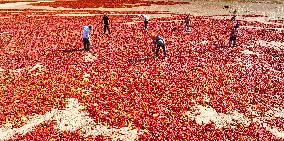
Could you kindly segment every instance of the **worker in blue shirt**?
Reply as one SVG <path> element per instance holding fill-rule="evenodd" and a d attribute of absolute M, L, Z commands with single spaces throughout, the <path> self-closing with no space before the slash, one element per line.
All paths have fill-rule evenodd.
<path fill-rule="evenodd" d="M 91 50 L 90 49 L 90 33 L 92 29 L 92 26 L 83 26 L 83 32 L 82 33 L 83 37 L 83 41 L 84 49 L 87 51 Z"/>

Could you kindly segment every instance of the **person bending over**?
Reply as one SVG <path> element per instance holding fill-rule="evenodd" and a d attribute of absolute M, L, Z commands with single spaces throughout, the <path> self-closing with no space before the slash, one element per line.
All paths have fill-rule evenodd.
<path fill-rule="evenodd" d="M 154 46 L 155 44 L 156 48 L 155 54 L 157 58 L 161 47 L 163 50 L 164 56 L 165 58 L 167 54 L 166 53 L 166 48 L 165 41 L 163 37 L 159 35 L 156 36 L 152 35 Z"/>

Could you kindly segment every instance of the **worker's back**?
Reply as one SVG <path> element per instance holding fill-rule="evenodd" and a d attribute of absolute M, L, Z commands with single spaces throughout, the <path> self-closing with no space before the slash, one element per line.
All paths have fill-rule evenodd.
<path fill-rule="evenodd" d="M 89 26 L 83 26 L 83 34 L 82 32 L 83 38 L 89 38 L 90 29 Z"/>
<path fill-rule="evenodd" d="M 163 37 L 159 35 L 156 37 L 155 43 L 156 41 L 156 44 L 162 45 L 165 44 L 165 41 Z"/>

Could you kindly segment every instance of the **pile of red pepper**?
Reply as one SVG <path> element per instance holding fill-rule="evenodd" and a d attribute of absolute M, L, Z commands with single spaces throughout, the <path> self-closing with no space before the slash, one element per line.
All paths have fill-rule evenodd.
<path fill-rule="evenodd" d="M 283 31 L 260 29 L 239 29 L 238 48 L 228 48 L 228 41 L 232 23 L 228 20 L 220 20 L 201 17 L 191 17 L 191 32 L 184 31 L 183 19 L 185 15 L 178 15 L 168 18 L 150 19 L 149 30 L 143 30 L 143 22 L 137 22 L 133 24 L 121 24 L 125 22 L 144 20 L 138 15 L 116 16 L 110 14 L 111 24 L 111 34 L 103 34 L 102 16 L 77 17 L 57 16 L 59 11 L 51 15 L 41 16 L 30 16 L 32 11 L 26 11 L 17 15 L 13 15 L 0 21 L 0 49 L 2 63 L 0 67 L 6 71 L 0 72 L 0 103 L 0 126 L 4 125 L 7 121 L 11 121 L 16 128 L 26 124 L 20 120 L 22 116 L 37 114 L 44 114 L 54 108 L 64 108 L 66 98 L 77 98 L 83 105 L 87 106 L 86 110 L 95 121 L 115 127 L 124 127 L 132 123 L 133 128 L 144 129 L 150 131 L 140 136 L 140 140 L 156 140 L 169 139 L 173 140 L 192 139 L 226 139 L 233 140 L 276 139 L 271 133 L 267 131 L 258 123 L 253 123 L 248 128 L 241 125 L 237 128 L 229 128 L 217 129 L 213 124 L 199 125 L 193 120 L 184 117 L 184 113 L 196 104 L 193 100 L 200 104 L 209 105 L 221 113 L 228 113 L 233 109 L 251 118 L 252 114 L 246 109 L 252 105 L 256 106 L 258 113 L 262 115 L 277 104 L 283 108 L 283 83 L 283 63 L 284 59 L 283 50 L 277 50 L 272 47 L 265 47 L 254 43 L 259 40 L 273 41 L 283 41 L 284 36 Z M 24 135 L 19 135 L 19 139 L 58 139 L 62 138 L 78 140 L 84 140 L 79 133 L 62 133 L 52 128 L 55 123 L 45 123 L 38 127 L 31 133 Z M 94 25 L 94 31 L 91 35 L 91 54 L 97 58 L 90 62 L 85 62 L 84 57 L 88 54 L 83 49 L 81 34 L 83 25 Z M 165 38 L 169 58 L 163 60 L 161 52 L 159 58 L 154 59 L 153 47 L 151 33 L 158 33 Z M 266 122 L 283 130 L 283 119 L 280 118 Z M 241 25 L 249 25 L 269 27 L 275 26 L 258 23 L 241 21 Z M 30 71 L 32 67 L 39 63 L 45 68 L 42 72 L 38 69 Z M 240 51 L 249 49 L 262 55 L 244 54 Z M 84 73 L 90 74 L 89 80 L 83 80 Z M 205 93 L 211 100 L 206 102 L 203 97 Z M 90 94 L 84 94 L 84 90 L 89 90 Z M 105 138 L 100 136 L 92 138 Z M 13 71 L 23 69 L 18 72 Z"/>

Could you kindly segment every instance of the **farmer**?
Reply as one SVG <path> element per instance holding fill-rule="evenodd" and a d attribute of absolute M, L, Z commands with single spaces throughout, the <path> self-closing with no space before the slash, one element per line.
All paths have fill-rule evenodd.
<path fill-rule="evenodd" d="M 189 26 L 191 25 L 189 25 L 190 23 L 189 17 L 188 14 L 185 18 L 185 30 L 189 30 L 188 29 L 190 30 Z"/>
<path fill-rule="evenodd" d="M 140 16 L 144 17 L 144 27 L 146 31 L 148 28 L 149 16 L 143 14 Z"/>
<path fill-rule="evenodd" d="M 237 29 L 240 27 L 240 22 L 241 21 L 237 20 L 234 22 L 234 28 L 238 28 Z"/>
<path fill-rule="evenodd" d="M 235 15 L 237 14 L 237 10 L 235 9 L 233 12 L 234 16 Z"/>
<path fill-rule="evenodd" d="M 230 36 L 229 47 L 231 47 L 232 42 L 234 47 L 236 46 L 236 44 L 237 33 L 239 26 L 240 26 L 239 21 L 237 21 L 232 30 L 230 34 Z"/>
<path fill-rule="evenodd" d="M 233 23 L 236 19 L 237 10 L 236 9 L 232 12 L 233 14 L 233 18 L 232 16 L 231 21 L 233 21 Z"/>
<path fill-rule="evenodd" d="M 107 29 L 108 31 L 109 34 L 110 32 L 109 23 L 109 19 L 107 15 L 106 14 L 105 12 L 103 17 L 104 25 L 104 33 L 105 35 Z"/>
<path fill-rule="evenodd" d="M 157 58 L 159 53 L 161 47 L 162 47 L 164 55 L 165 58 L 166 56 L 166 52 L 165 41 L 163 37 L 159 35 L 155 36 L 156 35 L 152 35 L 154 45 L 156 46 L 156 52 L 155 53 Z"/>
<path fill-rule="evenodd" d="M 90 26 L 83 26 L 83 34 L 82 32 L 83 37 L 83 41 L 84 49 L 87 51 L 91 50 L 90 49 L 90 34 L 89 36 L 91 29 L 92 31 L 92 26 L 88 25 Z"/>

